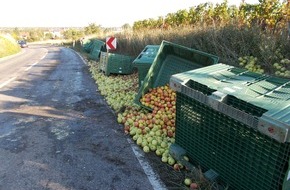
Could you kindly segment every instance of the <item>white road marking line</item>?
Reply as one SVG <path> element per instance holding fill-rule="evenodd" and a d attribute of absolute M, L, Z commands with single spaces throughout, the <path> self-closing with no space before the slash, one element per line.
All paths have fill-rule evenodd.
<path fill-rule="evenodd" d="M 140 164 L 148 178 L 154 190 L 167 190 L 167 189 L 164 183 L 160 180 L 159 175 L 155 173 L 150 165 L 144 158 L 143 152 L 141 152 L 131 139 L 127 138 L 127 140 L 130 144 L 133 151 Z"/>
<path fill-rule="evenodd" d="M 34 66 L 39 63 L 39 62 L 40 61 L 36 62 L 31 65 L 29 66 L 31 67 L 26 68 L 25 71 L 28 71 L 29 70 Z M 47 56 L 47 51 L 40 59 L 41 61 L 44 57 L 45 59 L 46 54 Z"/>
<path fill-rule="evenodd" d="M 43 57 L 40 58 L 41 61 L 47 54 L 47 51 L 44 56 L 43 54 Z"/>
<path fill-rule="evenodd" d="M 26 68 L 25 71 L 27 71 L 31 69 L 31 68 L 37 64 L 39 63 L 37 62 L 36 62 L 31 65 L 29 66 L 31 67 Z"/>
<path fill-rule="evenodd" d="M 17 78 L 18 77 L 14 77 L 1 84 L 0 85 L 0 89 L 8 84 Z"/>

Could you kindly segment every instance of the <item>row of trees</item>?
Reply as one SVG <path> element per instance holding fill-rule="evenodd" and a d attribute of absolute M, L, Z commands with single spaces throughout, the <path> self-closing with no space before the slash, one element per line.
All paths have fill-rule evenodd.
<path fill-rule="evenodd" d="M 48 28 L 17 28 L 2 30 L 2 33 L 8 33 L 12 35 L 15 40 L 25 39 L 30 42 L 37 41 L 39 41 L 51 39 L 62 39 L 77 40 L 85 36 L 88 36 L 94 34 L 99 34 L 99 33 L 104 30 L 99 26 L 93 23 L 91 25 L 90 23 L 87 27 L 81 28 L 52 28 L 54 29 Z"/>
<path fill-rule="evenodd" d="M 133 24 L 133 29 L 136 30 L 163 28 L 168 29 L 168 28 L 181 27 L 187 26 L 194 27 L 202 25 L 203 26 L 216 26 L 214 27 L 224 26 L 228 24 L 234 24 L 242 28 L 245 25 L 249 26 L 254 25 L 259 25 L 265 30 L 271 30 L 274 32 L 279 31 L 280 28 L 284 27 L 290 20 L 290 11 L 289 0 L 284 0 L 282 3 L 278 0 L 259 0 L 259 4 L 247 4 L 242 0 L 240 6 L 229 6 L 227 0 L 224 0 L 223 3 L 214 5 L 211 3 L 204 3 L 197 6 L 192 7 L 187 10 L 186 9 L 177 11 L 176 13 L 169 13 L 164 17 L 160 17 L 156 19 L 149 19 L 138 21 Z"/>

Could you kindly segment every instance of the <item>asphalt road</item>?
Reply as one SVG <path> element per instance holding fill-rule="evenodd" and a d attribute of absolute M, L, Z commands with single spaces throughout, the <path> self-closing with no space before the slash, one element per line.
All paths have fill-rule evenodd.
<path fill-rule="evenodd" d="M 78 54 L 68 48 L 45 45 L 34 45 L 24 49 L 22 53 L 5 59 L 0 59 L 0 190 L 89 190 L 93 189 L 108 190 L 137 190 L 164 189 L 164 187 L 142 154 L 128 139 L 116 121 L 116 117 L 98 92 L 97 86 L 91 77 L 86 64 Z"/>

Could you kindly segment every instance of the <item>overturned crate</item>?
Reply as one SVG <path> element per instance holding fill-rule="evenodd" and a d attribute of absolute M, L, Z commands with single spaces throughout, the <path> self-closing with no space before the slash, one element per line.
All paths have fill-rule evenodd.
<path fill-rule="evenodd" d="M 218 63 L 219 58 L 217 56 L 204 52 L 186 47 L 170 42 L 166 41 L 162 41 L 161 45 L 153 62 L 135 98 L 134 102 L 138 105 L 145 108 L 150 110 L 151 109 L 141 104 L 140 100 L 143 95 L 148 92 L 150 88 L 154 88 L 168 84 L 170 79 L 171 75 L 211 65 Z"/>
<path fill-rule="evenodd" d="M 88 39 L 84 41 L 83 44 L 83 48 L 82 46 L 83 50 L 87 53 L 90 53 L 92 49 L 93 43 L 90 39 Z"/>
<path fill-rule="evenodd" d="M 95 60 L 99 60 L 100 58 L 101 51 L 104 46 L 105 46 L 105 42 L 101 41 L 102 40 L 93 39 L 91 43 L 91 51 L 89 52 L 90 54 L 89 53 L 89 58 Z"/>
<path fill-rule="evenodd" d="M 137 68 L 138 74 L 138 80 L 139 88 L 140 88 L 155 58 L 160 47 L 160 45 L 147 45 L 137 57 L 133 62 L 133 67 Z"/>
<path fill-rule="evenodd" d="M 111 74 L 132 74 L 134 70 L 132 63 L 134 59 L 130 56 L 112 53 L 105 52 L 101 52 L 99 64 L 99 70 L 105 73 L 107 76 Z"/>
<path fill-rule="evenodd" d="M 175 143 L 170 147 L 172 154 L 179 158 L 186 153 L 193 165 L 198 165 L 202 167 L 206 173 L 229 184 L 229 189 L 242 190 L 282 190 L 289 190 L 290 184 L 290 168 L 289 164 L 290 146 L 290 80 L 255 73 L 242 69 L 222 64 L 215 65 L 173 75 L 170 80 L 170 87 L 174 89 L 177 94 L 176 105 L 176 130 Z"/>

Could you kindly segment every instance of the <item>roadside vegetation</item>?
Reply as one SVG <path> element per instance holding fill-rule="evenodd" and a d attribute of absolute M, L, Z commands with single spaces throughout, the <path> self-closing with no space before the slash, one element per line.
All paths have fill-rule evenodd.
<path fill-rule="evenodd" d="M 220 62 L 231 65 L 242 67 L 255 72 L 275 75 L 281 77 L 290 77 L 290 8 L 289 1 L 285 1 L 281 4 L 279 0 L 260 0 L 259 4 L 253 5 L 241 3 L 239 7 L 233 6 L 229 6 L 226 1 L 220 4 L 215 5 L 207 3 L 201 4 L 186 10 L 181 10 L 175 13 L 171 13 L 164 17 L 160 17 L 157 19 L 151 19 L 135 22 L 133 28 L 133 32 L 126 31 L 115 35 L 118 40 L 119 50 L 134 56 L 138 54 L 146 45 L 153 44 L 160 44 L 162 40 L 165 40 L 196 49 L 216 55 L 220 57 Z"/>
<path fill-rule="evenodd" d="M 9 36 L 0 35 L 0 58 L 12 55 L 17 53 L 20 52 L 21 49 L 19 45 L 15 42 L 13 38 L 9 38 Z"/>
<path fill-rule="evenodd" d="M 160 17 L 156 19 L 151 18 L 144 20 L 135 22 L 131 28 L 124 24 L 122 32 L 114 33 L 109 30 L 98 30 L 93 38 L 104 41 L 108 35 L 117 37 L 117 50 L 109 52 L 127 55 L 135 57 L 143 50 L 146 45 L 160 45 L 163 40 L 169 41 L 178 44 L 219 56 L 221 62 L 226 64 L 245 68 L 251 71 L 273 75 L 280 77 L 290 78 L 290 8 L 289 1 L 269 0 L 260 0 L 260 4 L 250 5 L 252 4 L 241 3 L 239 7 L 233 6 L 229 6 L 226 0 L 223 3 L 214 5 L 209 3 L 205 3 L 185 10 L 180 10 L 175 13 L 170 13 L 164 17 Z M 87 31 L 91 31 L 87 27 Z"/>

